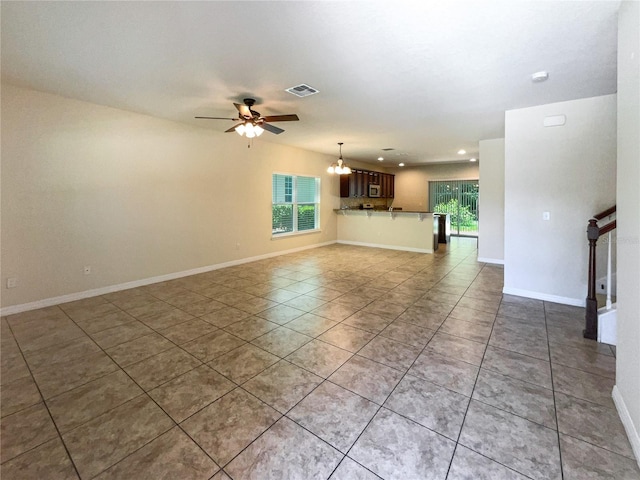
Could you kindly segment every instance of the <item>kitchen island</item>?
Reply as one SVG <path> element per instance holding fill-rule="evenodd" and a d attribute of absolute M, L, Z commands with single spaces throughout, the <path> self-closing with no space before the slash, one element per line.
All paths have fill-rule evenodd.
<path fill-rule="evenodd" d="M 338 243 L 357 245 L 425 253 L 433 253 L 438 247 L 438 215 L 431 212 L 421 211 L 393 210 L 395 211 L 381 210 L 338 209 L 334 210 L 338 218 L 337 225 Z"/>

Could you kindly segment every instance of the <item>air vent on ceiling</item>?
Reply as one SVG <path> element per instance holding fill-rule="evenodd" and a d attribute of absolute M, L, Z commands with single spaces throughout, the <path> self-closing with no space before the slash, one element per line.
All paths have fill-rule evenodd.
<path fill-rule="evenodd" d="M 395 150 L 394 148 L 383 148 L 382 151 L 390 151 Z"/>
<path fill-rule="evenodd" d="M 305 84 L 303 84 L 296 86 L 284 90 L 296 96 L 300 97 L 304 97 L 312 95 L 318 93 L 318 90 Z"/>

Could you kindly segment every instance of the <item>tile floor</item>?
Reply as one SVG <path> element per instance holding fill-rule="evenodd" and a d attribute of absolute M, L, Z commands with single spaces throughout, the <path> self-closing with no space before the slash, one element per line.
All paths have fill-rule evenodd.
<path fill-rule="evenodd" d="M 581 338 L 582 309 L 502 295 L 503 270 L 476 262 L 475 240 L 456 239 L 434 255 L 335 245 L 15 315 L 1 319 L 1 473 L 3 479 L 301 479 L 545 479 L 640 479 L 640 472 L 610 397 L 615 375 L 615 350 Z"/>

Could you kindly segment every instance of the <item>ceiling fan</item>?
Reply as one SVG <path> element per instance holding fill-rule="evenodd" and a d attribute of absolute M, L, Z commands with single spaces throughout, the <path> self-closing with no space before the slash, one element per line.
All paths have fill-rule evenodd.
<path fill-rule="evenodd" d="M 265 130 L 277 135 L 285 131 L 280 128 L 270 124 L 270 122 L 295 121 L 300 120 L 296 114 L 268 116 L 262 116 L 259 112 L 252 110 L 255 100 L 251 98 L 244 98 L 244 104 L 234 103 L 239 113 L 239 118 L 212 117 L 196 116 L 195 119 L 213 119 L 238 121 L 240 122 L 224 132 L 231 132 L 235 131 L 242 136 L 245 135 L 249 138 L 261 135 Z"/>

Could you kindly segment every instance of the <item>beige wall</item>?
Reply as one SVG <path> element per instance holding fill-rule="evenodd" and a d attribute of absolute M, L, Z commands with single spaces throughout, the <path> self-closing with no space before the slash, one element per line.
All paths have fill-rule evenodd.
<path fill-rule="evenodd" d="M 247 149 L 247 141 L 234 134 L 226 134 L 2 84 L 2 134 L 1 223 L 2 307 L 11 306 L 197 268 L 336 240 L 336 219 L 332 209 L 340 207 L 338 180 L 325 172 L 333 157 L 269 143 L 267 133 Z M 276 172 L 321 176 L 322 186 L 321 233 L 271 240 L 271 174 Z M 17 277 L 18 288 L 6 289 L 7 277 Z M 84 276 L 83 266 L 90 265 L 93 273 Z"/>
<path fill-rule="evenodd" d="M 435 180 L 477 180 L 479 177 L 478 163 L 466 162 L 464 163 L 436 164 L 412 167 L 399 168 L 388 171 L 395 174 L 395 197 L 393 203 L 393 207 L 400 207 L 410 210 L 428 210 L 428 182 Z M 482 184 L 480 188 L 482 193 Z"/>
<path fill-rule="evenodd" d="M 626 429 L 637 459 L 640 465 L 640 195 L 639 191 L 640 175 L 640 89 L 640 3 L 623 1 L 619 13 L 618 70 L 618 79 L 617 190 L 618 260 L 617 265 L 617 335 L 616 386 L 614 390 L 614 399 Z"/>
<path fill-rule="evenodd" d="M 485 140 L 479 142 L 480 154 L 479 172 L 480 176 L 478 260 L 494 263 L 504 263 L 504 193 L 505 189 L 504 178 L 504 165 L 505 161 L 504 152 L 505 145 L 504 138 Z"/>

